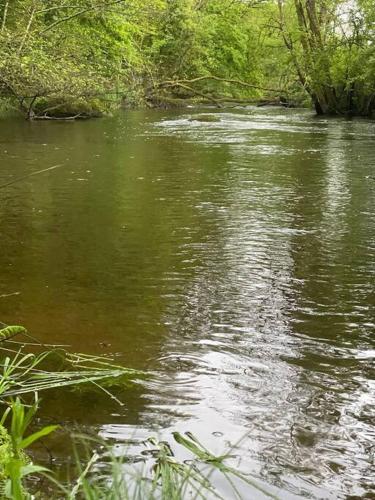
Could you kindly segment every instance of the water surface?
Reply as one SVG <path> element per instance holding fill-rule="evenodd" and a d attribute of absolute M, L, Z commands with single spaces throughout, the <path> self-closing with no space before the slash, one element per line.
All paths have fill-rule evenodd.
<path fill-rule="evenodd" d="M 127 112 L 115 118 L 73 123 L 27 123 L 17 119 L 0 122 L 0 186 L 49 166 L 63 166 L 0 188 L 0 295 L 14 294 L 0 299 L 1 321 L 23 325 L 44 342 L 69 343 L 74 350 L 113 356 L 120 364 L 153 372 L 150 381 L 122 390 L 123 408 L 97 393 L 50 395 L 44 400 L 43 419 L 62 423 L 67 430 L 79 425 L 121 446 L 130 437 L 144 438 L 154 432 L 169 439 L 173 430 L 192 430 L 213 452 L 222 452 L 244 437 L 236 448 L 242 467 L 279 498 L 373 498 L 375 470 L 374 334 L 375 330 L 375 122 L 316 118 L 308 111 L 247 109 Z M 63 433 L 55 438 L 56 461 L 62 465 L 69 455 Z M 249 488 L 246 498 L 263 498 L 262 494 Z"/>

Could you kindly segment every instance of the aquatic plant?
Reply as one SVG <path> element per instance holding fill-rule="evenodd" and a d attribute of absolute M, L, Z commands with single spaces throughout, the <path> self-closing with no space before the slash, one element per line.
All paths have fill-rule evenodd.
<path fill-rule="evenodd" d="M 109 382 L 120 381 L 125 382 L 131 379 L 145 377 L 142 372 L 111 364 L 106 358 L 82 354 L 70 353 L 62 349 L 43 352 L 39 354 L 25 353 L 22 348 L 17 351 L 13 357 L 7 356 L 0 361 L 0 398 L 4 398 L 68 386 L 91 383 L 103 390 L 106 390 L 97 383 L 105 380 Z M 59 359 L 62 369 L 54 371 L 43 367 L 51 356 Z M 111 393 L 109 397 L 116 398 Z"/>
<path fill-rule="evenodd" d="M 0 402 L 6 407 L 0 421 L 0 497 L 21 500 L 31 497 L 24 488 L 24 480 L 31 474 L 49 472 L 46 468 L 33 464 L 24 451 L 36 441 L 56 430 L 58 426 L 52 425 L 46 426 L 27 436 L 25 434 L 38 409 L 38 393 L 45 390 L 84 384 L 91 384 L 103 391 L 110 397 L 122 404 L 103 384 L 126 383 L 131 379 L 143 377 L 144 373 L 112 364 L 109 359 L 85 354 L 71 353 L 60 347 L 54 346 L 49 350 L 38 353 L 28 352 L 30 348 L 41 347 L 41 343 L 31 344 L 20 343 L 9 340 L 17 335 L 25 335 L 32 338 L 23 326 L 4 326 L 0 331 Z M 35 400 L 33 404 L 26 406 L 19 397 L 27 394 L 34 394 Z M 19 346 L 17 350 L 13 349 L 14 344 Z M 5 427 L 10 418 L 10 426 Z"/>
<path fill-rule="evenodd" d="M 232 456 L 229 452 L 220 456 L 215 455 L 202 445 L 194 435 L 188 432 L 184 434 L 176 432 L 172 435 L 176 443 L 182 446 L 191 453 L 193 459 L 185 461 L 178 460 L 174 453 L 172 445 L 165 441 L 161 441 L 154 437 L 150 437 L 144 443 L 145 449 L 138 457 L 133 457 L 125 452 L 118 457 L 108 445 L 101 443 L 101 448 L 107 450 L 100 454 L 95 451 L 87 460 L 85 466 L 79 465 L 80 474 L 72 488 L 65 489 L 68 500 L 75 500 L 79 498 L 90 500 L 132 500 L 136 499 L 149 500 L 167 500 L 202 499 L 213 498 L 224 499 L 215 487 L 211 478 L 212 472 L 217 472 L 228 481 L 231 492 L 231 498 L 244 498 L 241 494 L 236 483 L 245 483 L 265 496 L 271 498 L 277 498 L 272 492 L 268 491 L 244 473 L 226 463 Z M 151 457 L 152 467 L 146 467 L 144 462 L 145 456 Z"/>
<path fill-rule="evenodd" d="M 106 358 L 85 354 L 71 353 L 59 346 L 39 353 L 29 352 L 30 348 L 40 348 L 40 344 L 21 344 L 11 340 L 15 335 L 28 334 L 23 327 L 5 326 L 0 332 L 0 400 L 6 407 L 0 422 L 0 497 L 18 500 L 31 498 L 25 487 L 25 480 L 31 475 L 49 473 L 46 468 L 33 464 L 24 451 L 36 441 L 56 430 L 58 426 L 48 425 L 31 434 L 25 435 L 38 409 L 38 395 L 40 391 L 84 384 L 92 384 L 122 405 L 108 387 L 113 384 L 122 384 L 146 377 L 143 372 L 116 365 Z M 52 476 L 48 476 L 55 484 L 61 494 L 69 500 L 81 498 L 90 500 L 103 499 L 124 500 L 145 499 L 182 500 L 186 498 L 222 498 L 210 480 L 211 475 L 215 470 L 227 480 L 235 498 L 242 498 L 235 481 L 241 481 L 269 497 L 276 498 L 247 475 L 226 463 L 232 455 L 228 453 L 218 456 L 213 454 L 191 433 L 174 432 L 173 436 L 176 443 L 192 454 L 192 459 L 186 462 L 176 459 L 172 446 L 167 442 L 151 437 L 144 442 L 147 456 L 152 457 L 152 466 L 150 470 L 144 467 L 144 454 L 136 460 L 125 453 L 119 458 L 106 443 L 100 443 L 107 453 L 94 452 L 82 466 L 81 457 L 77 456 L 78 476 L 74 484 L 60 485 Z M 19 398 L 27 394 L 34 394 L 34 404 L 28 406 Z M 15 344 L 20 346 L 17 350 L 11 349 Z M 9 419 L 8 432 L 5 427 Z M 96 442 L 89 449 L 95 448 Z"/>
<path fill-rule="evenodd" d="M 25 434 L 37 411 L 38 407 L 38 402 L 36 397 L 34 404 L 28 407 L 23 404 L 19 398 L 11 402 L 1 418 L 0 425 L 0 437 L 1 441 L 0 454 L 0 490 L 1 498 L 8 498 L 14 500 L 23 500 L 30 497 L 24 487 L 24 481 L 27 476 L 37 473 L 48 472 L 48 469 L 32 463 L 25 453 L 24 450 L 41 438 L 49 434 L 59 427 L 55 425 L 46 426 L 38 431 L 26 436 Z M 9 433 L 5 429 L 4 425 L 10 413 L 11 422 Z"/>
<path fill-rule="evenodd" d="M 0 341 L 2 342 L 11 338 L 19 334 L 23 334 L 27 333 L 26 329 L 22 326 L 16 326 L 18 325 L 12 326 L 7 326 L 3 323 L 0 322 L 0 324 L 4 324 L 4 327 L 0 329 Z"/>

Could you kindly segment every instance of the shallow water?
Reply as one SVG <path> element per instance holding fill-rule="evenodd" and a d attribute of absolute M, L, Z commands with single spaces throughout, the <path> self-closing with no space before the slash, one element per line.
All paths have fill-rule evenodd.
<path fill-rule="evenodd" d="M 121 446 L 131 437 L 136 441 L 155 432 L 168 439 L 173 430 L 192 431 L 213 451 L 222 452 L 242 439 L 233 450 L 241 459 L 240 467 L 281 498 L 361 498 L 375 494 L 375 401 L 374 397 L 375 317 L 375 122 L 316 118 L 308 111 L 248 109 L 127 112 L 115 118 L 73 123 L 28 123 L 18 120 L 0 121 L 0 186 L 39 170 L 57 165 L 62 166 L 0 188 L 0 297 L 0 320 L 10 324 L 23 324 L 41 341 L 70 344 L 74 350 L 114 356 L 119 363 L 154 373 L 148 381 L 122 390 L 123 408 L 103 395 L 91 392 L 48 395 L 44 401 L 43 420 L 62 423 L 69 432 L 78 425 Z M 62 432 L 52 447 L 61 468 L 70 457 Z M 245 498 L 263 498 L 261 493 L 248 488 Z M 224 485 L 219 485 L 227 499 L 231 496 Z"/>

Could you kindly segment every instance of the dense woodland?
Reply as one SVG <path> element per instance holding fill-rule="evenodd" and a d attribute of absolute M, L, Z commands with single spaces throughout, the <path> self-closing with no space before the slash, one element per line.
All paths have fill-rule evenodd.
<path fill-rule="evenodd" d="M 318 114 L 356 115 L 371 116 L 375 108 L 375 1 L 369 0 L 139 0 L 0 0 L 0 91 L 3 107 L 20 109 L 28 119 L 46 119 L 96 116 L 120 106 L 170 106 L 193 100 L 219 106 L 229 101 L 313 105 Z"/>

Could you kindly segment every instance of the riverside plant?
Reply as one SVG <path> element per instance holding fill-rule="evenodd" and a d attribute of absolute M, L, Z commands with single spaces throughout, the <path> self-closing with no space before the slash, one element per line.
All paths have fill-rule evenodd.
<path fill-rule="evenodd" d="M 39 343 L 33 344 L 20 343 L 10 339 L 18 335 L 23 335 L 35 340 L 22 326 L 8 326 L 3 324 L 0 334 L 0 402 L 5 408 L 0 421 L 0 497 L 21 500 L 31 497 L 24 487 L 24 481 L 27 476 L 39 473 L 48 473 L 47 469 L 33 464 L 23 451 L 36 441 L 56 430 L 58 426 L 47 426 L 32 434 L 24 436 L 38 409 L 38 394 L 42 391 L 83 384 L 91 384 L 103 391 L 110 397 L 122 404 L 103 384 L 124 383 L 145 376 L 142 372 L 115 365 L 106 358 L 69 352 L 60 346 L 47 345 L 50 349 L 39 353 L 27 352 L 27 347 L 41 346 L 45 349 L 47 346 Z M 34 394 L 34 403 L 30 406 L 19 398 L 29 394 Z M 55 366 L 60 366 L 58 370 L 47 369 L 51 363 Z"/>
<path fill-rule="evenodd" d="M 10 402 L 8 407 L 4 412 L 0 422 L 0 437 L 1 441 L 0 454 L 0 478 L 1 498 L 17 500 L 23 500 L 30 497 L 24 486 L 24 481 L 27 476 L 39 473 L 45 473 L 49 471 L 44 467 L 33 464 L 26 454 L 24 450 L 38 440 L 54 431 L 58 426 L 54 425 L 46 426 L 34 433 L 24 436 L 38 408 L 37 399 L 30 407 L 26 407 L 19 398 Z M 6 422 L 8 415 L 10 415 L 10 428 L 8 434 L 4 426 Z"/>
<path fill-rule="evenodd" d="M 17 335 L 29 335 L 23 327 L 5 326 L 0 332 L 0 401 L 5 407 L 0 423 L 0 497 L 15 500 L 30 500 L 36 497 L 27 492 L 28 476 L 46 475 L 56 487 L 56 498 L 71 500 L 85 499 L 90 500 L 171 500 L 223 498 L 211 483 L 211 475 L 218 472 L 229 484 L 233 498 L 242 498 L 238 488 L 238 482 L 242 482 L 269 498 L 276 498 L 272 493 L 267 491 L 252 478 L 225 463 L 232 456 L 228 454 L 217 456 L 206 449 L 192 433 L 173 432 L 174 441 L 190 453 L 193 459 L 184 462 L 177 460 L 170 443 L 151 437 L 144 442 L 145 453 L 136 459 L 125 453 L 118 457 L 107 444 L 94 441 L 89 448 L 94 449 L 99 445 L 105 452 L 94 451 L 82 465 L 82 459 L 77 455 L 78 479 L 72 484 L 64 485 L 57 482 L 48 469 L 32 463 L 25 450 L 36 441 L 48 435 L 57 429 L 56 425 L 46 426 L 33 433 L 26 435 L 29 427 L 38 409 L 38 394 L 42 391 L 83 384 L 92 384 L 122 405 L 108 388 L 113 383 L 124 383 L 146 377 L 145 373 L 116 365 L 106 358 L 69 352 L 60 346 L 49 345 L 50 349 L 39 353 L 26 352 L 26 348 L 38 346 L 38 342 L 32 344 L 18 343 L 11 339 Z M 145 454 L 153 457 L 151 470 L 139 466 Z M 28 394 L 34 394 L 34 401 L 30 406 L 20 399 Z M 50 364 L 59 366 L 58 370 L 47 369 Z M 37 498 L 45 498 L 39 491 Z"/>
<path fill-rule="evenodd" d="M 65 489 L 66 499 L 71 500 L 153 500 L 216 499 L 223 500 L 227 498 L 222 496 L 214 486 L 211 476 L 216 473 L 227 481 L 229 486 L 230 498 L 241 500 L 249 497 L 247 492 L 246 496 L 242 495 L 239 489 L 240 484 L 250 487 L 256 492 L 262 494 L 261 498 L 277 498 L 272 492 L 268 491 L 248 475 L 228 465 L 226 461 L 233 456 L 228 453 L 218 456 L 207 450 L 193 434 L 189 432 L 182 433 L 174 431 L 173 436 L 175 442 L 191 454 L 191 460 L 181 461 L 176 458 L 172 447 L 167 441 L 161 441 L 154 437 L 148 438 L 143 444 L 145 448 L 142 454 L 143 459 L 146 454 L 151 457 L 152 467 L 141 466 L 142 460 L 141 456 L 132 458 L 130 454 L 123 453 L 119 456 L 114 454 L 113 450 L 107 446 L 101 445 L 107 451 L 99 453 L 95 451 L 87 460 L 85 467 L 80 466 L 80 474 L 73 487 Z"/>
<path fill-rule="evenodd" d="M 1 349 L 5 354 L 0 360 L 0 400 L 29 393 L 34 393 L 50 389 L 55 389 L 63 387 L 89 383 L 94 384 L 113 398 L 117 399 L 98 383 L 104 381 L 108 383 L 116 381 L 127 381 L 141 378 L 145 376 L 143 372 L 116 365 L 106 358 L 87 354 L 70 353 L 61 346 L 40 343 L 21 326 L 6 326 L 0 330 Z M 25 352 L 26 344 L 15 342 L 11 339 L 17 335 L 24 335 L 37 341 L 37 344 L 27 344 L 31 346 L 48 347 L 51 349 L 39 353 Z M 60 370 L 50 370 L 45 366 L 52 361 L 54 366 L 60 365 Z M 18 349 L 5 347 L 4 342 L 10 343 L 18 345 Z M 122 404 L 118 399 L 118 404 Z"/>

